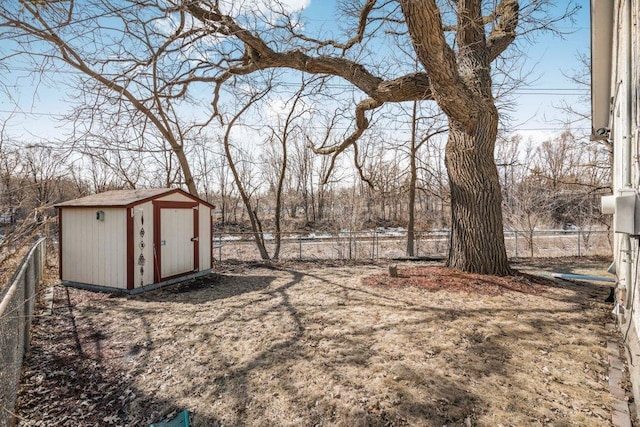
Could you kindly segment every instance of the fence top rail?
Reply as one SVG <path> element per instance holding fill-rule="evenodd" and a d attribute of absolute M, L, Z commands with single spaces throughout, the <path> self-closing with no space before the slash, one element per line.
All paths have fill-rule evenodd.
<path fill-rule="evenodd" d="M 22 277 L 27 268 L 28 260 L 30 260 L 37 249 L 47 238 L 43 237 L 36 241 L 29 251 L 24 257 L 21 262 L 19 266 L 16 270 L 11 278 L 10 285 L 4 290 L 0 290 L 0 295 L 3 299 L 0 303 L 0 318 L 2 316 L 6 307 L 16 291 L 18 287 L 18 278 Z"/>
<path fill-rule="evenodd" d="M 406 237 L 408 230 L 392 231 L 368 230 L 343 230 L 331 232 L 281 232 L 279 233 L 282 238 L 292 238 L 306 240 L 314 240 L 333 239 L 337 237 L 353 236 L 354 237 L 369 237 L 374 235 L 382 237 Z M 504 233 L 522 233 L 545 234 L 577 234 L 600 233 L 610 233 L 612 230 L 602 229 L 537 229 L 533 230 L 521 229 L 503 229 Z M 256 233 L 249 231 L 227 231 L 214 230 L 215 239 L 227 240 L 231 241 L 236 240 L 252 240 Z M 432 230 L 416 230 L 412 233 L 416 235 L 446 235 L 450 233 L 450 230 L 444 229 L 436 229 Z M 276 232 L 265 232 L 261 234 L 265 240 L 273 240 L 278 233 Z"/>

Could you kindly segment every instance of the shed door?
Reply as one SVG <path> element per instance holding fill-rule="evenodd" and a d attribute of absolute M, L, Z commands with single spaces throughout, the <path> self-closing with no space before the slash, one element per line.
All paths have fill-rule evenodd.
<path fill-rule="evenodd" d="M 198 212 L 192 203 L 184 203 L 175 202 L 171 203 L 164 203 L 156 205 L 159 230 L 157 230 L 158 241 L 156 245 L 158 252 L 156 270 L 161 276 L 155 280 L 161 281 L 171 277 L 192 273 L 198 269 L 197 260 L 198 234 Z"/>

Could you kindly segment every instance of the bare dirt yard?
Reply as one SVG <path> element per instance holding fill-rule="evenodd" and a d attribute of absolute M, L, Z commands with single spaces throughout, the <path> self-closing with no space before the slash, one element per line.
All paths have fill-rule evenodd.
<path fill-rule="evenodd" d="M 208 277 L 134 296 L 116 296 L 54 286 L 52 312 L 44 303 L 35 324 L 31 351 L 26 361 L 17 408 L 20 425 L 93 426 L 144 426 L 188 408 L 194 426 L 611 426 L 612 398 L 608 392 L 606 340 L 618 339 L 617 332 L 607 329 L 612 305 L 604 302 L 609 290 L 604 286 L 557 281 L 530 275 L 545 269 L 590 272 L 606 268 L 606 260 L 564 260 L 514 265 L 526 275 L 508 278 L 475 276 L 449 271 L 437 263 L 399 263 L 398 278 L 388 278 L 387 264 L 352 265 L 289 263 L 272 266 L 240 264 L 224 265 Z"/>

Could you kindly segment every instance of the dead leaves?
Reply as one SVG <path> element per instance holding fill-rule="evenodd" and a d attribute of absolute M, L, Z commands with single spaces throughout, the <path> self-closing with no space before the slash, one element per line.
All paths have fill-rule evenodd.
<path fill-rule="evenodd" d="M 538 294 L 544 291 L 546 285 L 550 285 L 550 281 L 538 277 L 522 274 L 508 277 L 490 276 L 466 273 L 443 267 L 420 267 L 399 269 L 394 277 L 387 274 L 381 274 L 365 277 L 362 283 L 368 286 L 379 286 L 396 288 L 405 287 L 415 287 L 430 291 L 438 291 L 443 290 L 457 292 L 465 292 L 478 295 L 493 296 L 502 295 L 506 292 L 516 292 L 528 294 Z"/>

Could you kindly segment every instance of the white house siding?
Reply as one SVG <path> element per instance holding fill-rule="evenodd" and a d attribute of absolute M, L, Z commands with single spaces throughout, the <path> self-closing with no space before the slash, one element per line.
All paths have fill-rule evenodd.
<path fill-rule="evenodd" d="M 618 1 L 614 12 L 613 57 L 611 73 L 611 88 L 612 100 L 610 121 L 611 137 L 614 145 L 613 186 L 613 194 L 619 195 L 625 188 L 638 190 L 640 183 L 638 148 L 640 141 L 640 102 L 640 45 L 639 18 L 640 6 L 637 1 L 631 3 L 632 12 L 629 16 L 628 0 Z M 636 270 L 635 260 L 638 255 L 638 243 L 636 239 L 630 239 L 628 235 L 618 233 L 614 234 L 614 259 L 616 263 L 616 270 L 619 280 L 619 288 L 624 289 L 625 293 L 619 294 L 619 303 L 628 310 L 632 307 L 632 319 L 636 331 L 640 331 L 640 316 L 636 315 L 640 309 L 640 293 L 636 288 L 640 272 Z M 597 52 L 594 52 L 594 61 L 597 61 Z"/>
<path fill-rule="evenodd" d="M 121 208 L 68 208 L 62 210 L 62 279 L 68 281 L 126 289 L 126 256 L 127 252 L 126 241 L 126 210 Z M 104 221 L 97 221 L 96 216 L 96 211 L 104 211 Z"/>
<path fill-rule="evenodd" d="M 607 4 L 599 0 L 591 0 L 592 11 L 606 6 L 613 7 L 614 26 L 611 47 L 612 57 L 610 73 L 610 82 L 611 104 L 595 105 L 602 110 L 610 106 L 609 126 L 614 147 L 613 172 L 613 195 L 619 195 L 625 190 L 638 193 L 640 186 L 640 158 L 638 157 L 640 144 L 640 2 L 628 0 L 616 0 Z M 640 273 L 637 262 L 639 239 L 615 232 L 613 253 L 618 279 L 616 303 L 622 307 L 623 314 L 618 318 L 626 340 L 625 344 L 632 355 L 640 352 L 639 336 L 640 326 L 640 289 Z M 630 364 L 630 375 L 636 400 L 640 400 L 640 371 L 637 366 Z M 592 62 L 596 63 L 606 56 L 607 52 L 597 51 L 592 44 Z M 597 19 L 596 26 L 592 27 L 593 37 L 598 37 Z M 599 77 L 596 68 L 592 65 L 592 73 L 596 72 L 595 77 Z M 614 216 L 615 223 L 618 212 Z M 606 46 L 600 48 L 605 51 Z"/>
<path fill-rule="evenodd" d="M 625 135 L 629 145 L 628 155 L 631 156 L 628 162 L 624 162 L 624 167 L 629 167 L 632 187 L 638 189 L 640 185 L 640 175 L 638 171 L 640 164 L 640 158 L 638 158 L 638 145 L 640 141 L 640 122 L 639 118 L 640 110 L 639 98 L 640 84 L 640 73 L 638 69 L 640 65 L 640 34 L 638 30 L 640 23 L 639 15 L 640 7 L 637 1 L 632 1 L 632 14 L 631 18 L 624 19 L 624 25 L 629 27 L 633 31 L 624 31 L 624 34 L 631 34 L 631 57 L 624 55 L 630 63 L 628 69 L 621 75 L 626 76 L 630 70 L 626 92 L 625 108 L 629 104 L 629 118 L 627 114 L 621 114 L 620 117 L 624 117 L 624 125 L 630 124 L 631 135 Z M 627 287 L 633 298 L 632 302 L 633 306 L 632 317 L 637 334 L 640 330 L 640 318 L 638 314 L 640 309 L 640 293 L 637 288 L 640 273 L 637 269 L 638 263 L 634 261 L 640 256 L 638 252 L 638 240 L 631 240 L 632 254 L 630 259 L 633 264 L 631 282 Z M 625 249 L 623 245 L 618 244 L 619 250 Z"/>
<path fill-rule="evenodd" d="M 629 83 L 627 87 L 626 98 L 630 106 L 629 110 L 630 118 L 623 114 L 625 124 L 630 123 L 631 134 L 628 138 L 630 147 L 628 153 L 631 157 L 626 164 L 630 165 L 631 185 L 638 190 L 640 186 L 640 161 L 638 150 L 640 143 L 640 33 L 640 4 L 636 1 L 632 1 L 632 15 L 630 20 L 625 20 L 625 25 L 629 25 L 631 29 L 631 63 L 629 67 L 631 74 L 628 79 Z M 638 240 L 631 241 L 632 255 L 630 259 L 633 264 L 632 269 L 632 283 L 628 284 L 628 292 L 632 292 L 633 304 L 632 319 L 634 323 L 636 333 L 640 332 L 640 292 L 637 288 L 640 284 L 640 271 L 638 271 L 638 263 L 634 261 L 640 256 L 638 252 Z M 619 250 L 625 249 L 623 245 L 619 245 Z M 636 387 L 638 381 L 636 378 Z"/>
<path fill-rule="evenodd" d="M 624 17 L 625 8 L 618 8 L 614 13 L 615 23 L 613 33 L 613 53 L 611 88 L 612 100 L 610 126 L 614 149 L 614 167 L 612 175 L 612 180 L 614 194 L 618 194 L 621 189 L 630 184 L 630 178 L 627 178 L 628 169 L 627 162 L 629 154 L 626 150 L 628 143 L 627 135 L 630 117 L 627 110 L 630 90 L 626 76 L 626 70 L 630 59 L 626 53 L 628 30 Z M 620 234 L 614 234 L 614 257 L 616 261 L 616 267 L 619 274 L 621 286 L 627 286 L 624 282 L 628 279 L 624 274 L 628 260 L 624 255 L 625 248 L 628 243 L 628 237 Z"/>

